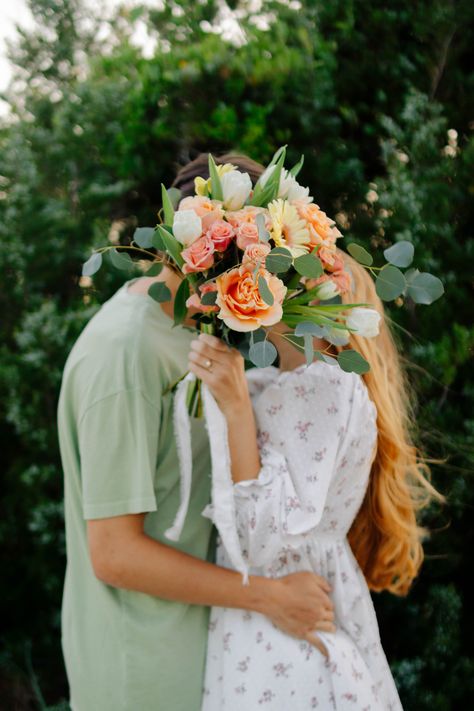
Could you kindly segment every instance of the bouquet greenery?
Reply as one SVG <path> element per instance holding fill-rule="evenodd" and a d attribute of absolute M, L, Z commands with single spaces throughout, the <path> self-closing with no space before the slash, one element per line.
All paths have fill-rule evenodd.
<path fill-rule="evenodd" d="M 284 167 L 286 145 L 279 148 L 254 187 L 249 176 L 230 163 L 217 165 L 209 153 L 209 178 L 195 178 L 195 195 L 182 198 L 180 190 L 162 188 L 161 222 L 154 227 L 140 227 L 134 233 L 134 246 L 98 248 L 83 265 L 83 275 L 91 276 L 100 268 L 104 251 L 110 251 L 110 259 L 118 269 L 129 268 L 131 257 L 119 249 L 133 249 L 154 257 L 156 261 L 147 272 L 148 276 L 158 275 L 163 267 L 163 258 L 156 258 L 156 250 L 170 258 L 183 276 L 173 305 L 174 325 L 182 324 L 191 305 L 195 310 L 196 330 L 215 334 L 240 351 L 257 367 L 270 366 L 277 357 L 277 350 L 267 337 L 266 328 L 282 320 L 293 332 L 282 336 L 304 351 L 308 365 L 315 358 L 338 364 L 343 370 L 364 373 L 370 369 L 368 362 L 354 349 L 343 349 L 335 356 L 313 347 L 313 336 L 337 345 L 347 345 L 351 331 L 363 337 L 377 336 L 380 314 L 370 303 L 342 303 L 341 295 L 350 290 L 352 277 L 336 248 L 336 240 L 343 236 L 332 219 L 315 204 L 308 188 L 299 184 L 296 179 L 305 157 L 288 171 Z M 435 276 L 411 267 L 404 274 L 401 269 L 409 267 L 414 257 L 413 244 L 400 240 L 383 252 L 386 263 L 375 267 L 371 253 L 353 241 L 346 250 L 374 276 L 376 292 L 386 302 L 405 294 L 418 303 L 430 304 L 444 293 L 442 282 Z M 199 378 L 189 382 L 187 397 L 188 412 L 196 417 L 202 414 Z M 171 300 L 171 292 L 164 282 L 154 282 L 147 293 L 158 302 Z M 175 388 L 185 374 L 170 387 Z"/>

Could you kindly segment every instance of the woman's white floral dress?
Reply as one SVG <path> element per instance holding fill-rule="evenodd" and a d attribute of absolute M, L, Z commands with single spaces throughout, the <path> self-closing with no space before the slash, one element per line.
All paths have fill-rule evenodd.
<path fill-rule="evenodd" d="M 238 711 L 264 708 L 279 711 L 335 710 L 340 711 L 398 711 L 403 708 L 381 643 L 376 615 L 366 581 L 348 543 L 347 534 L 359 509 L 367 487 L 377 439 L 376 408 L 361 377 L 319 360 L 290 371 L 281 371 L 274 366 L 248 369 L 247 376 L 255 414 L 262 467 L 257 478 L 229 485 L 233 501 L 215 484 L 213 501 L 202 513 L 214 520 L 219 531 L 216 563 L 231 568 L 237 554 L 227 554 L 238 542 L 249 573 L 277 577 L 296 571 L 311 570 L 327 578 L 334 588 L 330 594 L 335 607 L 336 632 L 317 632 L 329 651 L 328 659 L 313 645 L 283 633 L 265 615 L 234 609 L 215 607 L 211 612 L 202 711 Z M 211 439 L 216 433 L 210 428 Z"/>

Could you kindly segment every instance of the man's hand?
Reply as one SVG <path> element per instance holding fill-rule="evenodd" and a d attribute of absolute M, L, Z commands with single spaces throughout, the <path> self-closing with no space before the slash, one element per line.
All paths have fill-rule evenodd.
<path fill-rule="evenodd" d="M 331 589 L 325 578 L 311 572 L 304 571 L 285 576 L 275 580 L 274 598 L 264 613 L 284 632 L 298 638 L 304 639 L 315 646 L 328 658 L 327 648 L 316 634 L 316 629 L 332 632 L 336 630 L 334 622 L 334 607 L 328 593 Z"/>
<path fill-rule="evenodd" d="M 315 633 L 316 629 L 334 631 L 334 616 L 333 605 L 328 594 L 330 590 L 328 582 L 322 577 L 311 572 L 298 572 L 277 579 L 249 575 L 249 585 L 243 585 L 241 574 L 236 571 L 218 566 L 166 545 L 146 535 L 143 529 L 145 514 L 140 513 L 87 521 L 89 551 L 94 574 L 104 583 L 115 587 L 138 591 L 164 599 L 193 604 L 236 608 L 251 610 L 265 615 L 285 633 L 306 640 L 318 648 L 327 657 L 327 649 Z"/>

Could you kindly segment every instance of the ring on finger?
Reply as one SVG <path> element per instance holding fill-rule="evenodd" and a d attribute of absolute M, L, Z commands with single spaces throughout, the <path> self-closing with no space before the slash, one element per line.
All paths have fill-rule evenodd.
<path fill-rule="evenodd" d="M 205 362 L 204 365 L 207 369 L 211 371 L 212 369 L 212 360 L 208 358 Z"/>

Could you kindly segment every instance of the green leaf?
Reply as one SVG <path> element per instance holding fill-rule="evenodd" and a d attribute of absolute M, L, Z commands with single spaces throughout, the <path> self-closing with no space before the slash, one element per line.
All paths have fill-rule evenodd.
<path fill-rule="evenodd" d="M 270 238 L 270 234 L 265 227 L 265 219 L 264 214 L 260 213 L 255 217 L 255 222 L 258 228 L 258 234 L 260 242 L 268 242 Z"/>
<path fill-rule="evenodd" d="M 296 326 L 293 333 L 297 336 L 304 336 L 305 334 L 309 334 L 314 337 L 321 338 L 325 337 L 326 333 L 324 327 L 318 325 L 311 321 L 300 321 Z"/>
<path fill-rule="evenodd" d="M 163 302 L 171 300 L 171 291 L 164 282 L 154 282 L 148 289 L 148 295 L 156 301 L 159 302 Z"/>
<path fill-rule="evenodd" d="M 300 275 L 312 278 L 317 278 L 323 274 L 323 268 L 321 262 L 317 256 L 313 254 L 304 254 L 294 258 L 294 266 L 296 270 Z"/>
<path fill-rule="evenodd" d="M 190 294 L 189 283 L 187 279 L 183 278 L 176 292 L 174 303 L 174 325 L 180 324 L 183 322 L 187 312 L 186 301 Z"/>
<path fill-rule="evenodd" d="M 171 187 L 167 189 L 167 193 L 172 205 L 174 210 L 176 211 L 178 207 L 180 201 L 182 197 L 182 192 L 179 188 L 173 187 Z"/>
<path fill-rule="evenodd" d="M 185 261 L 181 255 L 181 245 L 171 233 L 161 225 L 158 225 L 156 229 L 163 243 L 166 250 L 174 260 L 180 268 Z"/>
<path fill-rule="evenodd" d="M 304 155 L 302 154 L 300 159 L 297 164 L 294 165 L 292 169 L 290 169 L 289 174 L 296 178 L 304 162 Z"/>
<path fill-rule="evenodd" d="M 99 252 L 94 252 L 87 261 L 83 263 L 82 268 L 82 276 L 91 276 L 99 270 L 102 264 L 102 254 Z"/>
<path fill-rule="evenodd" d="M 275 164 L 275 168 L 264 187 L 262 188 L 259 182 L 258 182 L 251 199 L 250 204 L 256 206 L 266 206 L 278 195 L 281 173 L 286 153 L 286 143 L 285 146 L 281 147 L 276 153 L 268 167 Z M 278 154 L 278 158 L 274 164 L 275 158 Z"/>
<path fill-rule="evenodd" d="M 206 306 L 210 305 L 214 305 L 216 302 L 217 294 L 218 296 L 217 291 L 208 291 L 210 292 L 205 292 L 201 297 L 201 303 Z"/>
<path fill-rule="evenodd" d="M 261 273 L 258 278 L 258 285 L 259 291 L 263 299 L 269 306 L 273 305 L 274 301 L 274 297 L 263 275 Z"/>
<path fill-rule="evenodd" d="M 133 236 L 133 241 L 140 247 L 144 249 L 149 248 L 153 246 L 153 236 L 156 228 L 148 227 L 142 227 L 136 229 Z"/>
<path fill-rule="evenodd" d="M 370 371 L 370 365 L 357 351 L 350 349 L 347 350 L 343 350 L 337 355 L 337 360 L 342 370 L 349 372 L 353 372 L 360 374 Z"/>
<path fill-rule="evenodd" d="M 264 340 L 252 343 L 249 349 L 249 359 L 258 367 L 267 367 L 273 363 L 277 356 L 277 351 L 274 345 L 269 340 Z"/>
<path fill-rule="evenodd" d="M 147 270 L 146 275 L 148 277 L 156 276 L 160 274 L 164 266 L 162 262 L 157 261 L 153 263 L 149 269 Z"/>
<path fill-rule="evenodd" d="M 356 261 L 363 265 L 370 266 L 373 262 L 373 257 L 365 248 L 358 244 L 354 242 L 347 245 L 347 250 Z"/>
<path fill-rule="evenodd" d="M 109 251 L 109 257 L 111 262 L 116 269 L 128 271 L 133 268 L 133 262 L 129 254 L 113 249 Z"/>
<path fill-rule="evenodd" d="M 424 304 L 431 304 L 440 297 L 444 292 L 444 288 L 443 284 L 439 278 L 427 272 L 420 272 L 412 277 L 408 285 L 406 294 L 411 297 L 415 303 Z"/>
<path fill-rule="evenodd" d="M 167 191 L 165 185 L 161 182 L 162 196 L 162 202 L 164 214 L 164 223 L 172 225 L 174 220 L 174 208 Z"/>
<path fill-rule="evenodd" d="M 414 254 L 414 245 L 408 241 L 404 240 L 396 243 L 390 247 L 384 250 L 383 254 L 386 260 L 397 267 L 408 267 L 412 262 Z"/>
<path fill-rule="evenodd" d="M 376 292 L 381 299 L 387 301 L 394 299 L 404 292 L 406 285 L 406 280 L 402 272 L 396 267 L 391 265 L 387 265 L 380 270 L 375 282 Z"/>
<path fill-rule="evenodd" d="M 166 251 L 166 247 L 164 242 L 157 228 L 154 231 L 152 238 L 152 246 L 156 249 L 164 252 Z"/>
<path fill-rule="evenodd" d="M 314 358 L 313 339 L 312 335 L 309 333 L 304 333 L 304 352 L 306 360 L 307 365 L 311 364 Z"/>
<path fill-rule="evenodd" d="M 265 264 L 268 271 L 275 273 L 284 272 L 288 270 L 292 263 L 292 256 L 290 251 L 282 247 L 276 247 L 269 252 L 265 259 Z"/>
<path fill-rule="evenodd" d="M 221 182 L 218 174 L 217 169 L 215 162 L 211 153 L 209 153 L 208 160 L 209 170 L 209 174 L 211 179 L 211 183 L 212 187 L 211 192 L 212 199 L 223 200 L 223 192 Z"/>

